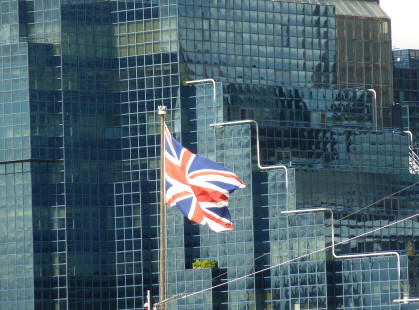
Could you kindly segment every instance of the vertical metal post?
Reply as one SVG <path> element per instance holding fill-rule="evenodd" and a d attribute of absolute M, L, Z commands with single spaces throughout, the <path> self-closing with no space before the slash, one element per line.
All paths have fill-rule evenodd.
<path fill-rule="evenodd" d="M 377 132 L 378 128 L 378 117 L 377 102 L 377 98 L 376 91 L 373 89 L 367 89 L 367 91 L 371 92 L 373 95 L 373 100 L 374 118 L 375 129 Z"/>
<path fill-rule="evenodd" d="M 148 309 L 150 310 L 152 309 L 151 298 L 151 294 L 150 290 L 147 290 L 147 299 Z"/>
<path fill-rule="evenodd" d="M 159 267 L 160 302 L 166 299 L 166 281 L 165 276 L 166 242 L 166 237 L 165 204 L 165 179 L 164 175 L 165 169 L 165 124 L 166 106 L 158 106 L 158 113 L 161 118 L 161 146 L 160 163 L 161 161 L 160 170 L 160 269 Z M 160 305 L 161 310 L 165 310 L 165 304 Z"/>
<path fill-rule="evenodd" d="M 409 130 L 405 130 L 407 131 L 403 131 L 403 132 L 408 134 L 409 136 L 409 145 L 413 150 L 413 144 L 414 146 L 413 141 L 413 135 L 411 131 Z"/>

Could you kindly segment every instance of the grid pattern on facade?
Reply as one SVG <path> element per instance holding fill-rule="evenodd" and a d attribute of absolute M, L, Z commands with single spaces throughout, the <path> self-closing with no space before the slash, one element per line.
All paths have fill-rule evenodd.
<path fill-rule="evenodd" d="M 326 85 L 336 83 L 336 67 L 335 18 L 333 6 L 317 5 L 276 1 L 246 1 L 179 1 L 179 41 L 182 59 L 181 72 L 185 77 L 203 76 L 225 82 L 271 85 Z"/>
<path fill-rule="evenodd" d="M 26 43 L 18 44 L 2 45 L 0 61 L 1 63 L 0 102 L 0 162 L 28 159 L 30 156 L 30 120 L 29 116 L 28 67 L 28 47 Z"/>
<path fill-rule="evenodd" d="M 342 262 L 342 271 L 336 276 L 341 277 L 340 282 L 336 287 L 336 298 L 337 300 L 336 309 L 373 309 L 377 304 L 381 305 L 381 309 L 389 310 L 392 309 L 399 309 L 399 305 L 393 303 L 394 300 L 399 298 L 398 291 L 399 291 L 398 274 L 396 259 L 394 257 L 390 258 L 376 258 L 372 260 L 370 258 L 346 260 Z M 406 276 L 405 270 L 403 270 L 402 277 Z"/>
<path fill-rule="evenodd" d="M 337 61 L 338 83 L 343 87 L 353 87 L 362 86 L 368 89 L 374 89 L 377 95 L 378 115 L 377 121 L 381 127 L 387 127 L 391 126 L 391 119 L 390 115 L 392 104 L 392 77 L 391 54 L 390 23 L 388 18 L 380 18 L 380 19 L 364 16 L 337 15 L 336 19 Z"/>
<path fill-rule="evenodd" d="M 32 226 L 31 167 L 29 163 L 16 163 L 0 164 L 0 279 L 0 308 L 5 309 L 33 309 L 34 303 L 34 249 Z"/>
<path fill-rule="evenodd" d="M 143 307 L 147 289 L 157 301 L 158 283 L 159 118 L 155 111 L 160 104 L 168 107 L 167 122 L 175 137 L 191 150 L 220 163 L 236 172 L 248 186 L 230 196 L 230 209 L 235 230 L 218 235 L 191 223 L 173 209 L 168 212 L 167 296 L 200 290 L 330 245 L 331 239 L 330 218 L 324 214 L 282 215 L 280 211 L 328 206 L 334 210 L 337 241 L 377 228 L 418 211 L 417 189 L 413 188 L 381 201 L 353 217 L 347 215 L 417 181 L 417 176 L 409 174 L 408 135 L 396 129 L 372 131 L 373 96 L 363 88 L 376 87 L 379 109 L 390 107 L 379 96 L 391 98 L 388 20 L 375 2 L 336 0 L 321 1 L 213 0 L 96 0 L 90 1 L 0 0 L 0 203 L 0 309 L 137 309 Z M 388 310 L 400 307 L 391 303 L 398 293 L 394 258 L 333 260 L 330 252 L 322 252 L 297 262 L 185 299 L 175 300 L 167 306 L 173 309 L 349 309 Z M 417 278 L 418 221 L 410 221 L 336 249 L 341 254 L 396 250 L 402 255 L 402 294 L 415 294 Z M 415 95 L 416 52 L 400 52 L 395 73 L 399 94 Z M 211 129 L 209 123 L 242 119 L 258 120 L 260 126 L 262 165 L 281 163 L 288 165 L 288 193 L 283 170 L 259 171 L 256 164 L 256 132 L 253 124 Z M 205 78 L 216 78 L 216 108 L 212 102 L 212 84 L 181 87 L 182 81 Z M 191 268 L 196 259 L 217 260 L 217 268 L 200 270 Z M 385 126 L 390 115 L 379 115 Z M 358 7 L 364 16 L 355 16 Z"/>
<path fill-rule="evenodd" d="M 153 296 L 158 296 L 158 209 L 160 173 L 159 169 L 160 157 L 160 120 L 156 112 L 159 105 L 164 105 L 168 107 L 167 122 L 180 119 L 177 103 L 179 80 L 177 46 L 177 10 L 176 1 L 118 1 L 112 15 L 115 42 L 118 49 L 117 59 L 120 99 L 120 119 L 119 128 L 121 140 L 121 178 L 115 185 L 116 194 L 114 203 L 115 207 L 117 295 L 117 309 L 130 309 L 142 307 L 146 290 L 150 290 Z M 181 128 L 177 127 L 172 131 L 179 132 Z"/>
<path fill-rule="evenodd" d="M 394 74 L 394 99 L 395 105 L 394 109 L 393 125 L 402 129 L 411 131 L 414 137 L 413 142 L 415 147 L 417 144 L 417 138 L 419 134 L 419 129 L 418 125 L 419 119 L 419 51 L 415 50 L 393 50 Z"/>

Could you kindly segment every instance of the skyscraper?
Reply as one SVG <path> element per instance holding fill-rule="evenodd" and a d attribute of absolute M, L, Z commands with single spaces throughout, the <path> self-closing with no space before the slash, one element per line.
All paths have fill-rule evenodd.
<path fill-rule="evenodd" d="M 410 130 L 414 136 L 415 143 L 419 132 L 418 124 L 419 108 L 419 50 L 407 50 L 397 50 L 393 51 L 394 72 L 394 89 L 395 113 L 394 117 L 395 125 L 405 130 Z"/>
<path fill-rule="evenodd" d="M 327 208 L 333 210 L 336 242 L 379 227 L 417 212 L 417 174 L 409 158 L 409 134 L 390 127 L 392 106 L 392 75 L 389 19 L 375 1 L 329 0 L 324 1 L 202 0 L 60 0 L 4 0 L 0 2 L 1 17 L 0 32 L 1 81 L 0 102 L 0 309 L 142 309 L 147 290 L 151 290 L 154 302 L 158 300 L 159 130 L 158 105 L 168 106 L 168 125 L 183 145 L 232 169 L 249 186 L 231 197 L 230 207 L 235 231 L 217 234 L 190 223 L 174 210 L 167 210 L 167 297 L 182 293 L 186 298 L 173 298 L 166 308 L 175 309 L 409 309 L 392 301 L 416 292 L 407 285 L 419 278 L 413 273 L 418 245 L 419 223 L 415 219 L 336 248 L 336 257 L 326 250 L 283 266 L 192 296 L 187 295 L 329 246 L 332 240 L 330 211 L 283 215 L 282 211 Z M 396 251 L 401 254 L 401 280 L 399 285 L 396 255 L 339 259 L 341 255 Z M 192 269 L 195 259 L 217 261 L 217 269 Z M 215 79 L 215 99 L 211 82 L 186 86 L 184 82 L 205 78 Z"/>

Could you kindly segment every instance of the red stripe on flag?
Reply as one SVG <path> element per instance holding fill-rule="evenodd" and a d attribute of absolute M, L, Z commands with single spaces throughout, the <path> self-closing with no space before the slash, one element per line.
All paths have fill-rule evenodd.
<path fill-rule="evenodd" d="M 198 223 L 202 223 L 204 219 L 205 216 L 203 211 L 198 201 L 195 201 L 195 206 L 194 211 L 190 219 L 191 220 Z"/>
<path fill-rule="evenodd" d="M 228 196 L 220 192 L 207 188 L 200 186 L 190 185 L 194 193 L 198 200 L 198 201 L 205 202 L 214 202 L 227 201 L 228 197 Z"/>
<path fill-rule="evenodd" d="M 187 182 L 186 176 L 183 170 L 177 165 L 170 161 L 171 160 L 166 159 L 165 162 L 165 172 L 168 176 L 185 185 L 188 185 L 188 180 Z"/>
<path fill-rule="evenodd" d="M 187 172 L 187 166 L 190 160 L 193 155 L 190 151 L 184 148 L 182 154 L 181 160 L 180 167 L 184 173 L 185 175 Z"/>
<path fill-rule="evenodd" d="M 179 192 L 174 195 L 167 201 L 167 205 L 171 205 L 176 200 L 179 198 L 184 197 L 182 196 L 187 196 L 191 195 L 191 193 L 186 191 L 182 191 L 184 192 Z"/>
<path fill-rule="evenodd" d="M 229 222 L 222 221 L 222 220 L 216 217 L 215 217 L 207 212 L 206 213 L 203 209 L 202 211 L 205 217 L 230 230 L 233 230 L 233 225 Z"/>
<path fill-rule="evenodd" d="M 243 181 L 238 178 L 238 177 L 231 173 L 226 173 L 214 171 L 199 171 L 195 172 L 192 172 L 189 176 L 189 178 L 193 179 L 194 178 L 205 175 L 217 175 L 235 179 L 236 180 L 241 183 L 244 184 Z"/>

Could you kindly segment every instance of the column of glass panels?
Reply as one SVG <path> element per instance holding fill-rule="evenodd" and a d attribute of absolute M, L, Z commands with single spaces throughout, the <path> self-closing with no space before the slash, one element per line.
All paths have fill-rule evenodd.
<path fill-rule="evenodd" d="M 172 131 L 177 132 L 179 128 L 173 128 L 171 121 L 179 119 L 177 103 L 179 80 L 178 74 L 177 35 L 177 10 L 176 1 L 118 1 L 113 16 L 114 36 L 118 52 L 117 62 L 119 71 L 120 104 L 121 164 L 121 180 L 114 186 L 118 194 L 115 198 L 115 206 L 117 282 L 117 294 L 118 309 L 127 309 L 143 306 L 146 291 L 150 290 L 156 301 L 158 294 L 158 257 L 159 210 L 160 154 L 160 120 L 156 110 L 159 105 L 165 105 L 168 109 L 167 122 Z"/>

